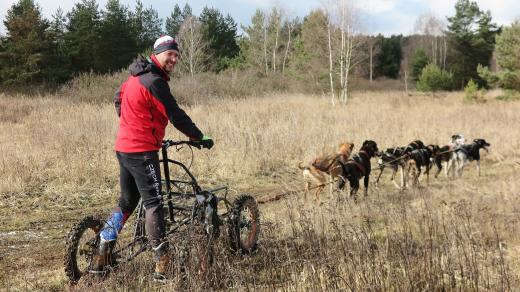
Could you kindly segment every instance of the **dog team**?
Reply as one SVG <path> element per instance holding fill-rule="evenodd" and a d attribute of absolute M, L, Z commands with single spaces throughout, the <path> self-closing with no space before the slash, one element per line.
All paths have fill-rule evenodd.
<path fill-rule="evenodd" d="M 446 178 L 452 170 L 453 176 L 461 177 L 465 166 L 472 161 L 476 161 L 477 170 L 480 177 L 480 149 L 488 150 L 489 144 L 484 138 L 474 139 L 472 143 L 466 145 L 466 140 L 463 134 L 456 134 L 451 137 L 449 144 L 442 147 L 433 144 L 425 145 L 421 140 L 415 140 L 406 146 L 389 148 L 383 151 L 379 151 L 377 143 L 371 140 L 364 141 L 359 151 L 353 155 L 354 143 L 340 143 L 337 153 L 319 157 L 304 166 L 301 161 L 298 166 L 303 172 L 306 194 L 311 190 L 311 185 L 314 183 L 316 201 L 320 199 L 320 194 L 326 185 L 330 183 L 332 192 L 332 183 L 338 179 L 338 189 L 342 190 L 348 180 L 350 187 L 350 195 L 355 197 L 359 188 L 359 182 L 362 177 L 365 186 L 364 193 L 367 196 L 371 167 L 371 159 L 379 156 L 378 165 L 380 170 L 375 183 L 377 187 L 384 169 L 388 167 L 392 170 L 391 180 L 398 189 L 405 189 L 409 179 L 412 186 L 418 186 L 419 178 L 423 172 L 429 184 L 429 173 L 433 165 L 437 166 L 437 171 L 434 175 L 436 179 L 444 166 Z M 401 173 L 401 180 L 400 185 L 394 180 L 399 169 Z"/>

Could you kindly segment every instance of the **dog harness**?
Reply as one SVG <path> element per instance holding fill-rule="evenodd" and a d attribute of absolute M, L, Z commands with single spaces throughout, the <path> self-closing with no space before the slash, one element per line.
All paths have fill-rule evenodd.
<path fill-rule="evenodd" d="M 364 150 L 360 151 L 352 157 L 354 158 L 350 160 L 345 164 L 354 164 L 361 172 L 363 176 L 366 174 L 366 170 L 362 163 L 362 161 L 356 161 L 362 159 L 360 155 L 361 154 L 363 154 L 369 159 L 368 155 Z"/>
<path fill-rule="evenodd" d="M 316 159 L 310 164 L 314 167 L 319 170 L 323 172 L 328 172 L 333 164 L 338 161 L 338 160 L 341 156 L 345 156 L 342 154 L 336 154 L 336 156 L 332 159 L 330 164 L 326 166 L 325 167 L 318 163 L 317 159 Z"/>

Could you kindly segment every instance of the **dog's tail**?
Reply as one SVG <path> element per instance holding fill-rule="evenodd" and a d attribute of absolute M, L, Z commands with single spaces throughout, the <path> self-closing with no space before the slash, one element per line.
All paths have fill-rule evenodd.
<path fill-rule="evenodd" d="M 307 170 L 311 168 L 308 166 L 302 166 L 303 162 L 300 161 L 298 164 L 298 168 L 301 170 Z"/>

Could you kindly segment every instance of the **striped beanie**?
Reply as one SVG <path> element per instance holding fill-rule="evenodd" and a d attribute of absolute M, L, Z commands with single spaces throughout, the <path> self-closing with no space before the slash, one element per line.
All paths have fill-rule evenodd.
<path fill-rule="evenodd" d="M 177 42 L 176 43 L 175 39 L 170 36 L 166 35 L 163 35 L 155 41 L 153 49 L 153 53 L 156 55 L 163 52 L 167 50 L 174 50 L 180 53 Z"/>

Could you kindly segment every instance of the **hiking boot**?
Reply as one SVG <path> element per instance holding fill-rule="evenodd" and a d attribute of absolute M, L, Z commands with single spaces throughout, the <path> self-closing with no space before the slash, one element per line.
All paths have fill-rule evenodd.
<path fill-rule="evenodd" d="M 94 254 L 92 258 L 91 268 L 90 268 L 89 272 L 95 274 L 103 274 L 105 271 L 105 267 L 110 264 L 110 255 L 111 247 L 115 241 L 107 241 L 100 239 L 99 245 Z"/>
<path fill-rule="evenodd" d="M 171 253 L 169 249 L 168 243 L 169 242 L 165 241 L 155 248 L 152 249 L 155 251 L 155 265 L 154 280 L 161 282 L 167 281 L 166 274 L 169 268 L 171 261 Z"/>

